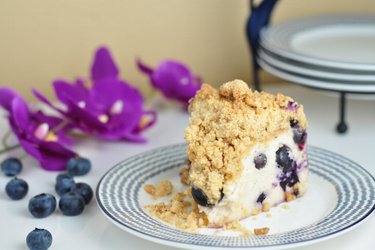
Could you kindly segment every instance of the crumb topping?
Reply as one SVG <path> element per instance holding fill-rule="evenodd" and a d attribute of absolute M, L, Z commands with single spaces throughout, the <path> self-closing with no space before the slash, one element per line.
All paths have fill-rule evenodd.
<path fill-rule="evenodd" d="M 291 98 L 281 94 L 273 95 L 263 92 L 251 91 L 243 81 L 235 80 L 224 84 L 217 90 L 207 84 L 202 84 L 201 88 L 190 102 L 189 110 L 190 114 L 190 123 L 185 132 L 185 138 L 188 143 L 187 153 L 190 162 L 189 181 L 195 187 L 202 189 L 207 196 L 211 204 L 215 204 L 221 199 L 221 191 L 225 191 L 225 181 L 236 179 L 242 171 L 241 158 L 250 151 L 255 142 L 265 142 L 290 128 L 290 120 L 297 120 L 300 127 L 305 128 L 307 124 L 302 105 L 297 103 Z"/>
<path fill-rule="evenodd" d="M 168 180 L 163 180 L 159 182 L 159 184 L 155 187 L 154 185 L 148 184 L 144 185 L 144 190 L 155 199 L 160 198 L 158 197 L 163 197 L 167 196 L 172 193 L 173 189 L 173 187 L 172 183 Z"/>

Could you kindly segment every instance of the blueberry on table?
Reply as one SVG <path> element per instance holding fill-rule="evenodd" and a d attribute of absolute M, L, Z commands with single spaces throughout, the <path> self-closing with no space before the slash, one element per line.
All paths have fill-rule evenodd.
<path fill-rule="evenodd" d="M 85 183 L 77 183 L 77 184 L 73 186 L 70 190 L 71 191 L 77 193 L 82 196 L 85 202 L 85 204 L 88 204 L 91 200 L 93 197 L 93 191 L 89 185 Z"/>
<path fill-rule="evenodd" d="M 58 194 L 60 196 L 67 192 L 75 185 L 75 180 L 74 182 L 73 176 L 66 174 L 59 174 L 56 178 L 55 190 Z"/>
<path fill-rule="evenodd" d="M 5 159 L 1 164 L 1 168 L 3 173 L 7 176 L 15 176 L 21 172 L 22 168 L 22 163 L 19 159 L 15 158 L 12 157 L 12 158 Z"/>
<path fill-rule="evenodd" d="M 255 159 L 254 160 L 255 168 L 259 169 L 264 168 L 267 163 L 267 158 L 265 154 L 262 153 L 260 154 L 253 158 Z"/>
<path fill-rule="evenodd" d="M 83 197 L 79 194 L 75 192 L 70 191 L 62 195 L 62 196 L 59 202 L 59 207 L 61 211 L 64 215 L 71 216 L 75 216 L 80 214 L 83 212 L 85 205 L 85 201 Z"/>
<path fill-rule="evenodd" d="M 42 193 L 42 194 L 37 195 L 30 199 L 28 207 L 30 212 L 34 217 L 39 218 L 44 218 L 48 216 L 54 212 L 56 208 L 56 201 L 55 197 L 51 194 L 46 193 Z"/>
<path fill-rule="evenodd" d="M 91 167 L 91 163 L 89 159 L 78 157 L 73 157 L 68 160 L 66 168 L 68 173 L 69 174 L 73 176 L 81 176 L 86 174 L 90 171 Z"/>
<path fill-rule="evenodd" d="M 22 179 L 17 178 L 15 177 L 7 183 L 6 188 L 6 192 L 9 197 L 14 200 L 19 200 L 25 197 L 28 191 L 28 186 L 27 182 Z"/>
<path fill-rule="evenodd" d="M 35 228 L 35 229 L 28 234 L 26 240 L 27 245 L 30 250 L 46 250 L 52 245 L 52 241 L 53 239 L 51 234 L 48 230 Z"/>

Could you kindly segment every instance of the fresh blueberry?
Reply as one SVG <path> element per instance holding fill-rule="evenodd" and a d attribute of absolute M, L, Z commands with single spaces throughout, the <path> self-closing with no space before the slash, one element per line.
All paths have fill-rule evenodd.
<path fill-rule="evenodd" d="M 90 171 L 91 167 L 91 163 L 88 159 L 84 158 L 77 157 L 73 157 L 69 159 L 67 163 L 67 173 L 73 176 L 81 176 L 86 174 Z"/>
<path fill-rule="evenodd" d="M 28 234 L 26 240 L 27 245 L 30 250 L 46 250 L 51 246 L 52 242 L 52 237 L 51 233 L 48 230 L 44 229 L 40 229 L 36 228 Z"/>
<path fill-rule="evenodd" d="M 79 194 L 75 192 L 68 192 L 64 194 L 63 194 L 59 202 L 59 207 L 63 214 L 69 216 L 75 216 L 80 214 L 83 212 L 85 205 L 85 201 L 83 197 Z"/>
<path fill-rule="evenodd" d="M 263 201 L 264 201 L 266 197 L 265 193 L 262 192 L 258 197 L 257 200 L 258 203 L 263 203 Z"/>
<path fill-rule="evenodd" d="M 286 146 L 285 145 L 281 147 L 276 151 L 276 161 L 278 165 L 278 167 L 281 167 L 285 173 L 286 172 L 292 168 L 293 163 L 293 159 L 290 158 L 290 149 Z"/>
<path fill-rule="evenodd" d="M 262 153 L 258 155 L 254 158 L 254 163 L 256 168 L 259 169 L 263 168 L 263 166 L 264 168 L 267 162 L 267 158 L 265 154 Z"/>
<path fill-rule="evenodd" d="M 192 196 L 196 202 L 200 205 L 208 207 L 213 206 L 213 204 L 209 203 L 207 195 L 206 195 L 202 189 L 193 187 L 192 190 Z M 221 196 L 219 202 L 223 199 L 224 194 L 221 190 Z"/>
<path fill-rule="evenodd" d="M 3 172 L 6 176 L 15 176 L 21 172 L 22 168 L 22 163 L 19 159 L 15 158 L 8 158 L 1 163 L 1 168 Z"/>
<path fill-rule="evenodd" d="M 299 122 L 297 121 L 299 120 L 293 119 L 291 120 L 290 121 L 290 127 L 293 128 L 297 127 Z"/>
<path fill-rule="evenodd" d="M 27 182 L 21 179 L 15 177 L 7 183 L 6 188 L 6 192 L 9 197 L 14 200 L 19 200 L 25 197 L 28 191 L 28 186 Z"/>
<path fill-rule="evenodd" d="M 28 207 L 30 212 L 34 217 L 39 218 L 44 218 L 48 216 L 54 212 L 56 208 L 56 201 L 55 197 L 51 194 L 46 193 L 42 193 L 42 194 L 37 195 L 30 199 Z"/>
<path fill-rule="evenodd" d="M 67 174 L 59 174 L 56 178 L 55 190 L 58 194 L 60 196 L 69 191 L 75 184 L 75 182 L 72 176 Z"/>
<path fill-rule="evenodd" d="M 307 133 L 305 129 L 295 129 L 293 132 L 293 138 L 295 143 L 299 145 L 299 147 L 303 146 L 306 142 L 307 137 Z"/>
<path fill-rule="evenodd" d="M 91 200 L 93 197 L 93 191 L 89 185 L 85 183 L 78 183 L 71 188 L 70 191 L 77 193 L 81 195 L 85 201 L 85 204 L 88 204 Z"/>

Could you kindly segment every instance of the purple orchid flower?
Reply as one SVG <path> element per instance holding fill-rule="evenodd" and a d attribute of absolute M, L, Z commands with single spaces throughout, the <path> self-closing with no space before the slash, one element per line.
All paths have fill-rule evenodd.
<path fill-rule="evenodd" d="M 152 125 L 156 122 L 156 113 L 153 111 L 145 111 L 143 108 L 143 99 L 139 91 L 124 81 L 119 79 L 119 72 L 107 48 L 103 47 L 97 50 L 91 70 L 92 87 L 86 87 L 81 79 L 72 84 L 62 80 L 58 80 L 53 82 L 56 95 L 59 101 L 65 105 L 66 110 L 62 110 L 54 105 L 43 96 L 35 90 L 33 90 L 34 94 L 42 101 L 59 112 L 69 120 L 73 126 L 88 134 L 107 140 L 120 140 L 122 139 L 137 142 L 143 142 L 147 141 L 139 133 Z"/>
<path fill-rule="evenodd" d="M 196 93 L 201 87 L 202 81 L 199 77 L 193 75 L 188 67 L 181 63 L 177 61 L 173 60 L 165 60 L 160 63 L 155 70 L 144 64 L 138 59 L 137 64 L 139 69 L 144 73 L 148 75 L 153 86 L 161 91 L 165 97 L 176 100 L 183 104 L 186 108 L 189 101 Z"/>
<path fill-rule="evenodd" d="M 61 126 L 64 122 L 59 118 L 45 115 L 41 111 L 33 112 L 31 111 L 22 97 L 12 89 L 3 87 L 4 88 L 0 88 L 0 104 L 8 113 L 8 119 L 10 126 L 20 145 L 25 151 L 39 161 L 42 168 L 53 171 L 64 170 L 66 166 L 66 162 L 72 157 L 78 156 L 74 152 L 61 145 L 64 144 L 70 144 L 71 140 L 64 134 L 68 128 L 65 126 Z"/>

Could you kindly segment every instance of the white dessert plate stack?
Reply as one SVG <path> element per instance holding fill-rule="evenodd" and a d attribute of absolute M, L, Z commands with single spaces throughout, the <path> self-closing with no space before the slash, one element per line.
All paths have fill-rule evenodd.
<path fill-rule="evenodd" d="M 288 21 L 271 26 L 262 30 L 257 60 L 261 67 L 272 74 L 292 82 L 306 86 L 320 89 L 351 93 L 375 93 L 375 16 L 335 15 L 337 16 L 320 16 Z"/>

